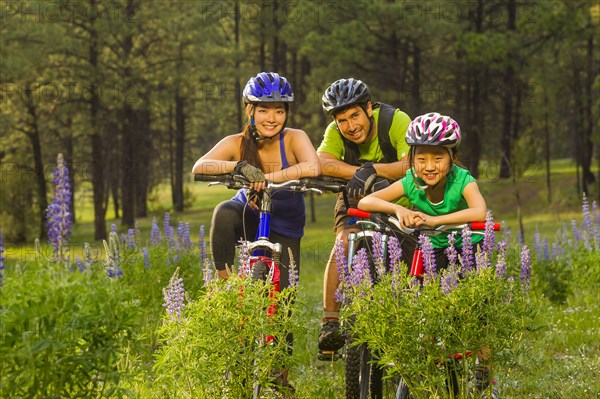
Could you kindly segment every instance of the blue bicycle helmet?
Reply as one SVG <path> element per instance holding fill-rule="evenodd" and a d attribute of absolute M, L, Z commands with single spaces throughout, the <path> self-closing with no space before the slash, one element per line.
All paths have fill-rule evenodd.
<path fill-rule="evenodd" d="M 257 75 L 249 79 L 243 91 L 243 98 L 246 103 L 277 102 L 290 103 L 294 101 L 294 96 L 291 87 L 286 78 L 279 75 L 273 72 L 262 72 Z"/>

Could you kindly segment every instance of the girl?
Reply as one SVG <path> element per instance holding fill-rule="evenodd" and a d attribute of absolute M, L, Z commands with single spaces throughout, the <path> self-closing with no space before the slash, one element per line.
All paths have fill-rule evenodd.
<path fill-rule="evenodd" d="M 387 188 L 370 194 L 359 202 L 358 208 L 368 211 L 395 214 L 402 226 L 411 227 L 427 226 L 432 227 L 447 224 L 458 224 L 485 220 L 487 210 L 485 201 L 475 180 L 467 170 L 457 165 L 457 149 L 461 141 L 461 134 L 459 126 L 452 118 L 435 113 L 429 113 L 416 118 L 410 123 L 406 133 L 406 142 L 410 146 L 409 157 L 410 169 L 404 177 Z M 447 233 L 430 237 L 434 248 L 437 270 L 447 267 L 448 259 L 444 251 L 448 244 Z M 490 364 L 476 368 L 476 388 L 480 393 L 488 389 L 490 382 Z M 478 350 L 477 355 L 480 361 L 484 363 L 490 358 L 490 348 L 484 347 Z M 411 210 L 393 202 L 403 196 L 408 198 L 415 210 Z M 483 235 L 473 235 L 472 239 L 475 246 L 482 241 Z M 455 245 L 462 248 L 462 241 L 457 235 Z M 497 397 L 496 391 L 492 390 L 492 398 Z"/>
<path fill-rule="evenodd" d="M 467 170 L 457 165 L 457 149 L 461 141 L 460 127 L 452 118 L 436 113 L 429 113 L 415 118 L 410 124 L 406 132 L 406 142 L 410 146 L 409 155 L 410 169 L 404 177 L 387 188 L 370 194 L 359 202 L 358 207 L 363 210 L 394 214 L 403 226 L 414 228 L 424 225 L 431 227 L 447 224 L 457 224 L 485 220 L 486 212 L 486 203 L 475 180 Z M 449 246 L 446 233 L 431 238 L 436 256 L 436 265 L 440 268 L 446 267 L 448 262 L 443 249 Z M 414 208 L 414 211 L 393 202 L 402 197 L 406 197 Z M 484 237 L 473 235 L 474 244 L 479 243 Z M 455 246 L 461 247 L 462 241 L 457 237 Z"/>
<path fill-rule="evenodd" d="M 304 177 L 317 177 L 320 173 L 319 162 L 315 149 L 306 133 L 300 129 L 286 128 L 290 104 L 295 97 L 286 78 L 274 73 L 263 72 L 250 79 L 242 92 L 248 120 L 242 132 L 225 137 L 196 162 L 192 170 L 194 174 L 222 174 L 236 171 L 250 180 L 252 190 L 259 193 L 265 186 L 265 181 L 281 182 Z M 258 225 L 258 208 L 244 190 L 240 190 L 232 199 L 221 203 L 214 209 L 210 233 L 211 249 L 219 276 L 226 279 L 228 275 L 226 265 L 232 266 L 234 262 L 235 248 L 241 237 L 253 241 Z M 288 267 L 290 262 L 288 247 L 292 250 L 294 262 L 300 268 L 300 244 L 305 222 L 305 207 L 303 194 L 280 190 L 272 195 L 271 239 L 283 245 L 281 260 L 281 289 L 289 285 Z"/>

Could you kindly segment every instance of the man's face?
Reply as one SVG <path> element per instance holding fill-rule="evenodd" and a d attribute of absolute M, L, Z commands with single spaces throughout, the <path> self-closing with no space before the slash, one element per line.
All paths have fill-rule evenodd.
<path fill-rule="evenodd" d="M 349 108 L 336 114 L 334 117 L 336 123 L 343 136 L 349 140 L 357 144 L 365 143 L 369 138 L 370 140 L 369 134 L 371 127 L 370 117 L 372 116 L 372 106 L 369 101 L 366 108 L 366 114 L 361 106 L 357 105 Z"/>

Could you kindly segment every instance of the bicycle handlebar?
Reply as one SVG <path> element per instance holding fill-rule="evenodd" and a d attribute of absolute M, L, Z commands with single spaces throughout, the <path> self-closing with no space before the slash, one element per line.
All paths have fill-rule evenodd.
<path fill-rule="evenodd" d="M 295 191 L 316 191 L 323 190 L 330 191 L 335 193 L 342 192 L 345 188 L 347 181 L 331 177 L 320 177 L 316 178 L 302 178 L 295 180 L 291 180 L 280 183 L 275 183 L 267 181 L 267 188 L 278 188 L 287 187 Z M 212 175 L 202 174 L 194 174 L 194 181 L 210 182 L 224 185 L 231 189 L 239 189 L 251 183 L 242 175 L 231 173 Z"/>
<path fill-rule="evenodd" d="M 420 233 L 432 236 L 453 230 L 460 230 L 466 226 L 469 226 L 472 231 L 483 231 L 486 227 L 486 222 L 474 222 L 459 224 L 451 224 L 438 226 L 434 228 L 427 227 L 423 228 L 410 228 L 400 225 L 399 221 L 396 217 L 389 214 L 370 212 L 365 211 L 355 208 L 350 208 L 347 212 L 348 215 L 363 219 L 368 219 L 378 225 L 382 223 L 388 223 L 392 225 L 400 231 L 406 234 L 412 234 L 416 231 L 420 231 Z M 500 224 L 494 222 L 493 229 L 495 231 L 500 231 Z"/>

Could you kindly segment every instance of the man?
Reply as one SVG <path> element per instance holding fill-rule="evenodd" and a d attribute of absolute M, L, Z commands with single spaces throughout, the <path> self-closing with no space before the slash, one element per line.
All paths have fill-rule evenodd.
<path fill-rule="evenodd" d="M 321 165 L 322 174 L 349 180 L 346 190 L 350 207 L 356 207 L 358 200 L 369 193 L 389 186 L 389 180 L 396 181 L 404 176 L 409 166 L 407 157 L 409 148 L 405 141 L 405 132 L 411 120 L 407 114 L 391 106 L 372 102 L 370 90 L 366 84 L 359 79 L 350 78 L 337 80 L 327 88 L 322 98 L 324 112 L 332 116 L 333 120 L 326 129 L 323 140 L 317 151 Z M 339 283 L 334 251 L 332 250 L 325 270 L 323 299 L 324 309 L 322 328 L 319 338 L 319 358 L 326 359 L 331 356 L 344 345 L 344 338 L 339 326 L 339 306 L 333 298 Z M 348 234 L 359 230 L 348 224 L 343 194 L 338 194 L 335 210 L 335 228 L 336 240 L 343 240 L 346 247 Z"/>

